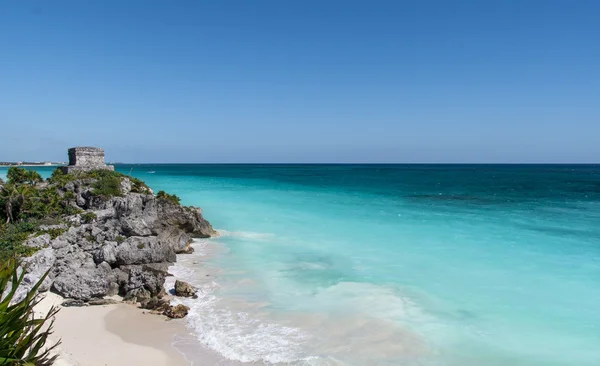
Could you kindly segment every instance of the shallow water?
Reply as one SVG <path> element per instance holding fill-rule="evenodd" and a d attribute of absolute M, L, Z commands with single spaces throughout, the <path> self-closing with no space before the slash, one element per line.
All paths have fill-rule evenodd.
<path fill-rule="evenodd" d="M 184 204 L 201 205 L 206 218 L 223 234 L 219 238 L 197 241 L 195 255 L 181 256 L 172 273 L 203 288 L 198 300 L 185 300 L 192 308 L 188 321 L 202 344 L 233 360 L 324 365 L 527 365 L 600 365 L 600 166 L 372 165 L 126 165 L 117 169 L 143 179 L 153 188 L 178 193 Z"/>

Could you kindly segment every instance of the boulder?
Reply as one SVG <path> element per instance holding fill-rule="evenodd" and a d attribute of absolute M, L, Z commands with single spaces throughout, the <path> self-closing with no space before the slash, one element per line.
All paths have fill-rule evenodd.
<path fill-rule="evenodd" d="M 119 302 L 113 299 L 107 299 L 102 298 L 98 299 L 90 299 L 92 300 L 88 301 L 88 304 L 93 306 L 106 305 L 110 305 L 119 303 Z"/>
<path fill-rule="evenodd" d="M 77 269 L 67 268 L 58 274 L 53 282 L 52 289 L 63 297 L 87 301 L 94 297 L 102 297 L 108 294 L 113 277 L 111 270 L 109 265 L 103 262 L 107 266 L 100 265 L 97 267 L 89 268 L 81 267 Z"/>
<path fill-rule="evenodd" d="M 192 297 L 197 298 L 195 289 L 188 283 L 183 281 L 177 280 L 176 280 L 174 288 L 175 295 L 177 296 L 188 297 Z"/>
<path fill-rule="evenodd" d="M 142 288 L 146 290 L 150 293 L 150 296 L 156 296 L 161 293 L 167 272 L 155 267 L 151 265 L 132 265 L 128 266 L 121 266 L 119 269 L 128 275 L 125 282 L 121 282 L 121 288 L 126 295 L 133 295 L 137 296 L 137 292 L 135 290 Z M 122 280 L 123 276 L 118 277 Z"/>
<path fill-rule="evenodd" d="M 141 303 L 141 308 L 149 310 L 154 310 L 161 313 L 170 308 L 169 301 L 157 297 L 153 297 L 149 299 L 142 302 Z"/>
<path fill-rule="evenodd" d="M 171 306 L 164 311 L 163 314 L 170 318 L 181 318 L 185 317 L 190 309 L 190 308 L 182 304 L 180 304 L 175 306 Z"/>

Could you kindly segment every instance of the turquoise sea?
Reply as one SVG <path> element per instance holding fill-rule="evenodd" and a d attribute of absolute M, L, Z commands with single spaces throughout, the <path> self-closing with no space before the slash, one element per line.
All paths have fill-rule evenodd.
<path fill-rule="evenodd" d="M 202 206 L 204 215 L 222 235 L 218 238 L 197 241 L 193 255 L 181 256 L 171 272 L 202 288 L 198 300 L 186 300 L 192 309 L 187 321 L 200 346 L 207 347 L 231 360 L 318 365 L 376 365 L 519 366 L 600 365 L 600 165 L 118 165 L 117 169 L 145 180 L 154 189 L 177 193 L 185 204 Z"/>

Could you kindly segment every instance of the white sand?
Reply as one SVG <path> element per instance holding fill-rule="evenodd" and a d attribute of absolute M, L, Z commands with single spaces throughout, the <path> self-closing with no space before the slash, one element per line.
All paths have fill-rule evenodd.
<path fill-rule="evenodd" d="M 59 347 L 59 359 L 56 366 L 89 366 L 174 365 L 190 365 L 183 356 L 172 344 L 176 334 L 186 333 L 183 322 L 175 320 L 167 321 L 165 317 L 147 313 L 130 305 L 122 304 L 117 305 L 78 307 L 62 307 L 56 318 L 52 339 L 61 339 L 63 343 Z M 44 300 L 36 307 L 36 313 L 44 313 L 54 304 L 59 305 L 63 299 L 56 294 L 46 293 Z M 205 362 L 197 363 L 209 365 L 218 363 L 208 357 Z"/>

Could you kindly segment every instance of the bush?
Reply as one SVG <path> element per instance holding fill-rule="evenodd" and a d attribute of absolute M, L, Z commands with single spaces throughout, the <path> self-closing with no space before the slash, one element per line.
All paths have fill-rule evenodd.
<path fill-rule="evenodd" d="M 52 318 L 58 313 L 59 309 L 53 306 L 43 318 L 34 319 L 33 307 L 41 301 L 36 292 L 49 272 L 46 272 L 27 294 L 23 300 L 11 304 L 17 289 L 23 280 L 26 271 L 22 271 L 18 276 L 18 262 L 14 258 L 3 262 L 0 266 L 0 294 L 7 294 L 0 300 L 0 364 L 17 365 L 33 365 L 40 366 L 53 365 L 58 355 L 52 356 L 51 352 L 59 345 L 60 341 L 49 347 L 45 347 L 52 330 L 54 322 Z"/>
<path fill-rule="evenodd" d="M 90 223 L 97 218 L 97 215 L 95 213 L 91 212 L 86 212 L 81 215 L 81 220 L 85 223 Z"/>
<path fill-rule="evenodd" d="M 119 244 L 123 243 L 125 241 L 125 237 L 124 237 L 120 235 L 119 235 L 115 237 L 115 241 Z"/>
<path fill-rule="evenodd" d="M 49 183 L 58 185 L 62 187 L 68 183 L 76 179 L 76 176 L 72 174 L 67 174 L 63 172 L 61 168 L 56 168 L 52 173 L 49 179 L 48 180 Z"/>
<path fill-rule="evenodd" d="M 35 184 L 43 181 L 42 177 L 38 173 L 34 171 L 16 167 L 9 167 L 7 174 L 8 183 L 17 184 Z"/>
<path fill-rule="evenodd" d="M 104 175 L 97 179 L 97 181 L 92 184 L 92 194 L 98 196 L 106 198 L 117 196 L 122 196 L 120 185 L 121 181 L 121 177 L 114 175 Z"/>
<path fill-rule="evenodd" d="M 144 182 L 139 179 L 130 176 L 127 178 L 131 181 L 132 185 L 131 191 L 135 193 L 150 193 L 150 189 Z"/>
<path fill-rule="evenodd" d="M 0 262 L 5 262 L 8 258 L 13 257 L 30 256 L 38 249 L 25 246 L 23 243 L 29 236 L 31 234 L 35 232 L 37 227 L 37 223 L 25 221 L 26 222 L 12 223 L 0 226 Z"/>
<path fill-rule="evenodd" d="M 177 205 L 180 205 L 180 199 L 177 195 L 173 194 L 169 194 L 161 190 L 161 191 L 158 192 L 156 197 L 159 199 L 162 199 L 168 201 Z"/>
<path fill-rule="evenodd" d="M 144 243 L 139 243 L 137 246 L 138 249 L 144 249 L 145 245 Z"/>

